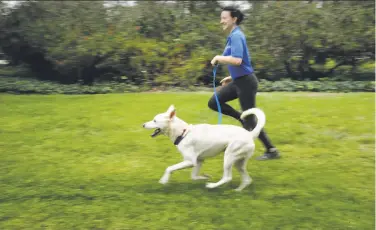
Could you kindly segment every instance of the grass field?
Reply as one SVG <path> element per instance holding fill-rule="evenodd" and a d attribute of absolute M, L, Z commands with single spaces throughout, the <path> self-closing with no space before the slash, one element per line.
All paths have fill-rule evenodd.
<path fill-rule="evenodd" d="M 283 155 L 282 159 L 262 162 L 251 159 L 247 166 L 254 183 L 240 193 L 233 191 L 241 181 L 235 168 L 232 182 L 217 189 L 209 190 L 205 188 L 205 181 L 191 181 L 189 169 L 176 172 L 172 175 L 170 183 L 164 186 L 157 183 L 166 167 L 180 161 L 181 157 L 171 142 L 165 137 L 150 138 L 152 131 L 142 129 L 141 125 L 152 118 L 157 113 L 165 111 L 170 104 L 176 105 L 178 116 L 190 123 L 217 123 L 217 114 L 207 108 L 208 93 L 142 93 L 134 94 L 84 95 L 80 96 L 54 95 L 0 95 L 0 229 L 142 229 L 192 229 L 196 230 L 223 229 L 346 229 L 375 230 L 375 172 L 374 93 L 335 94 L 321 93 L 261 93 L 258 97 L 258 105 L 267 115 L 266 131 Z M 206 161 L 201 172 L 212 175 L 212 181 L 217 181 L 222 175 L 222 155 Z M 261 142 L 256 140 L 256 157 L 264 151 Z M 229 117 L 223 117 L 223 123 L 239 125 Z M 237 100 L 232 105 L 239 108 Z"/>

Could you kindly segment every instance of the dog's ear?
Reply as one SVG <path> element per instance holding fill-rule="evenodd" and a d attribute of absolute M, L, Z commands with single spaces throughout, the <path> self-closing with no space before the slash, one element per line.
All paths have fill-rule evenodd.
<path fill-rule="evenodd" d="M 170 112 L 175 111 L 175 109 L 174 105 L 170 105 L 167 111 L 167 113 L 172 113 Z"/>
<path fill-rule="evenodd" d="M 167 111 L 167 115 L 168 114 L 170 119 L 172 119 L 176 114 L 176 110 L 174 106 L 175 105 L 170 105 L 170 106 Z"/>

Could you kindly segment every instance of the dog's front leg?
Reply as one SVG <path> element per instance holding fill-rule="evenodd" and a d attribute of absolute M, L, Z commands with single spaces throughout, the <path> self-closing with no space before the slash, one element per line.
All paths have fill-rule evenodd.
<path fill-rule="evenodd" d="M 203 161 L 201 160 L 197 160 L 197 164 L 193 167 L 191 175 L 192 180 L 204 180 L 210 178 L 208 175 L 204 175 L 200 176 L 199 174 Z"/>
<path fill-rule="evenodd" d="M 166 184 L 168 181 L 171 173 L 177 170 L 178 170 L 186 168 L 194 166 L 192 165 L 194 164 L 190 161 L 186 161 L 188 160 L 181 162 L 177 164 L 167 167 L 164 174 L 160 180 L 159 179 L 159 183 L 164 184 Z"/>

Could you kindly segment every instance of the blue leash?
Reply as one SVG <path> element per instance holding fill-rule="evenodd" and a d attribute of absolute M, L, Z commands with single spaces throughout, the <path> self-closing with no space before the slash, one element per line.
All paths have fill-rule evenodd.
<path fill-rule="evenodd" d="M 221 124 L 222 116 L 221 109 L 217 94 L 216 89 L 215 83 L 216 73 L 218 65 L 215 65 L 213 71 L 213 83 L 214 93 L 217 105 L 218 111 L 218 124 Z"/>

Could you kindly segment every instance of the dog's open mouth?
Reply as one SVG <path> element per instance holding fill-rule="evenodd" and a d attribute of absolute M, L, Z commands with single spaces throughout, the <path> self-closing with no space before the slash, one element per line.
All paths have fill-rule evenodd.
<path fill-rule="evenodd" d="M 156 137 L 159 133 L 160 135 L 161 130 L 162 129 L 159 128 L 155 129 L 152 135 L 150 136 L 152 137 Z"/>

